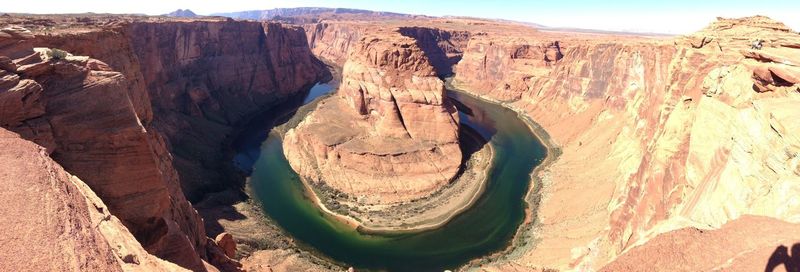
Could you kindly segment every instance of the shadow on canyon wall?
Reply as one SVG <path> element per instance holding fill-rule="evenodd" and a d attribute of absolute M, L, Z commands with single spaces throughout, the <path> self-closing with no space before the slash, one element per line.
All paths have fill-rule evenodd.
<path fill-rule="evenodd" d="M 791 272 L 800 272 L 800 243 L 795 243 L 791 248 L 791 252 L 787 246 L 782 245 L 778 246 L 772 254 L 769 259 L 766 267 L 764 272 L 781 271 L 783 270 L 776 270 L 781 264 L 784 265 L 786 271 Z"/>
<path fill-rule="evenodd" d="M 415 39 L 417 44 L 425 54 L 436 71 L 439 77 L 445 77 L 453 74 L 453 66 L 461 60 L 463 54 L 463 50 L 469 38 L 469 33 L 464 31 L 445 31 L 433 28 L 421 27 L 401 27 L 398 31 L 401 35 Z"/>
<path fill-rule="evenodd" d="M 237 129 L 226 145 L 225 157 L 228 162 L 222 173 L 234 182 L 227 183 L 228 187 L 223 190 L 215 192 L 206 192 L 205 196 L 202 201 L 194 205 L 203 218 L 207 236 L 214 237 L 225 230 L 220 221 L 235 221 L 247 219 L 248 215 L 242 214 L 234 205 L 243 201 L 249 201 L 250 197 L 246 192 L 246 179 L 251 175 L 253 167 L 260 156 L 262 144 L 267 138 L 273 129 L 286 123 L 297 113 L 301 106 L 330 91 L 326 89 L 321 94 L 316 85 L 306 87 L 304 91 L 287 99 L 279 104 L 254 115 L 246 121 L 236 125 Z M 331 75 L 321 80 L 333 90 L 337 88 L 340 80 L 337 76 L 341 73 L 333 67 L 329 67 Z M 261 211 L 251 211 L 259 214 Z"/>

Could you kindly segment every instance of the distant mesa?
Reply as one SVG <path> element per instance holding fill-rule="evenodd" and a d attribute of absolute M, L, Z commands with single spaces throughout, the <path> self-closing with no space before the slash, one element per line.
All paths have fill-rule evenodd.
<path fill-rule="evenodd" d="M 189 9 L 179 9 L 167 14 L 164 14 L 164 16 L 172 17 L 187 18 L 195 18 L 199 16 L 193 12 Z"/>
<path fill-rule="evenodd" d="M 388 17 L 392 18 L 413 17 L 412 15 L 397 13 L 376 11 L 356 9 L 338 8 L 308 7 L 299 7 L 297 8 L 281 8 L 265 10 L 257 10 L 223 13 L 215 13 L 211 16 L 223 16 L 238 19 L 261 20 L 272 20 L 289 17 L 299 17 L 310 16 L 324 18 L 328 16 L 351 16 L 374 17 Z"/>

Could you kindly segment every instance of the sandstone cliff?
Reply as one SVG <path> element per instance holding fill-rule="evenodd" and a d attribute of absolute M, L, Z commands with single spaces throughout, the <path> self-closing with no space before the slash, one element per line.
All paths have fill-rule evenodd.
<path fill-rule="evenodd" d="M 364 202 L 387 203 L 406 201 L 426 196 L 448 183 L 458 171 L 461 161 L 461 152 L 458 145 L 458 116 L 454 106 L 447 99 L 442 81 L 436 77 L 435 70 L 423 51 L 416 44 L 414 40 L 393 32 L 365 35 L 352 47 L 342 72 L 343 77 L 338 96 L 325 101 L 295 129 L 287 133 L 284 144 L 285 152 L 293 168 L 301 175 L 320 182 L 349 195 L 364 198 Z"/>
<path fill-rule="evenodd" d="M 355 45 L 358 41 L 364 31 L 364 25 L 355 24 L 320 22 L 320 23 L 304 25 L 309 47 L 315 55 L 321 59 L 328 61 L 339 66 L 343 66 L 347 59 L 351 45 Z"/>
<path fill-rule="evenodd" d="M 231 179 L 221 171 L 227 164 L 222 144 L 237 124 L 256 113 L 272 106 L 312 85 L 322 78 L 326 71 L 322 65 L 309 51 L 302 29 L 273 23 L 231 22 L 157 23 L 136 23 L 130 26 L 131 48 L 142 68 L 142 79 L 149 94 L 155 116 L 153 126 L 166 137 L 175 160 L 175 166 L 181 176 L 181 184 L 184 192 L 191 201 L 201 200 L 204 192 L 221 190 L 230 185 Z"/>
<path fill-rule="evenodd" d="M 456 82 L 466 89 L 489 98 L 504 101 L 541 124 L 564 153 L 543 173 L 544 195 L 538 213 L 540 224 L 535 234 L 543 240 L 516 262 L 560 268 L 596 269 L 623 252 L 665 231 L 688 226 L 716 228 L 744 214 L 763 215 L 797 223 L 799 178 L 797 148 L 800 143 L 793 133 L 796 126 L 791 124 L 799 112 L 794 108 L 800 98 L 796 76 L 796 44 L 800 37 L 781 24 L 764 17 L 752 17 L 740 19 L 722 19 L 694 35 L 666 40 L 637 37 L 577 37 L 568 34 L 546 33 L 528 37 L 490 35 L 473 37 L 456 69 Z M 765 39 L 765 49 L 754 51 L 748 48 L 755 38 Z"/>
<path fill-rule="evenodd" d="M 136 113 L 128 93 L 130 85 L 123 74 L 111 70 L 107 64 L 85 57 L 57 57 L 48 55 L 60 52 L 43 48 L 40 52 L 29 51 L 30 55 L 15 60 L 13 69 L 5 72 L 11 75 L 11 88 L 4 92 L 4 99 L 8 103 L 33 105 L 39 115 L 26 114 L 28 119 L 15 118 L 7 127 L 48 148 L 53 158 L 69 171 L 84 180 L 109 206 L 111 212 L 120 218 L 132 231 L 147 249 L 164 258 L 169 259 L 185 267 L 200 269 L 204 267 L 194 251 L 204 251 L 205 240 L 200 218 L 182 194 L 163 141 L 160 135 L 148 132 L 145 128 L 147 121 L 142 121 Z"/>
<path fill-rule="evenodd" d="M 205 191 L 223 188 L 228 180 L 219 176 L 223 141 L 236 123 L 317 81 L 324 75 L 324 67 L 310 55 L 301 29 L 252 22 L 212 21 L 161 22 L 140 18 L 127 19 L 99 17 L 81 19 L 77 25 L 68 18 L 43 19 L 14 17 L 5 19 L 34 30 L 4 29 L 0 41 L 0 106 L 0 124 L 45 147 L 54 159 L 68 171 L 85 181 L 109 207 L 111 213 L 118 217 L 149 252 L 192 270 L 205 270 L 204 261 L 219 261 L 218 266 L 231 265 L 225 258 L 218 258 L 218 247 L 207 238 L 202 221 L 184 196 L 183 187 L 195 198 L 200 198 Z M 47 35 L 43 35 L 47 24 L 41 20 L 64 20 L 68 22 Z M 248 43 L 232 43 L 227 40 L 242 40 Z M 91 57 L 76 57 L 69 53 Z"/>
<path fill-rule="evenodd" d="M 788 271 L 796 268 L 800 252 L 800 224 L 793 224 L 772 218 L 756 216 L 743 216 L 725 224 L 716 230 L 705 230 L 694 228 L 687 228 L 668 232 L 657 236 L 644 245 L 632 249 L 601 269 L 601 271 L 631 271 L 647 267 L 655 271 L 781 271 L 781 267 Z"/>
<path fill-rule="evenodd" d="M 187 271 L 147 253 L 118 218 L 110 214 L 108 208 L 83 181 L 68 173 L 49 157 L 46 149 L 20 137 L 16 134 L 0 128 L 0 176 L 2 180 L 0 184 L 0 200 L 9 205 L 1 205 L 0 210 L 4 216 L 0 238 L 6 248 L 0 252 L 0 262 L 6 271 Z"/>
<path fill-rule="evenodd" d="M 343 66 L 347 59 L 351 46 L 355 46 L 364 34 L 370 31 L 376 31 L 375 27 L 369 28 L 375 23 L 380 24 L 381 31 L 396 31 L 404 36 L 413 38 L 415 43 L 425 54 L 439 77 L 452 74 L 452 67 L 460 60 L 472 32 L 458 24 L 444 24 L 433 21 L 416 21 L 386 22 L 352 21 L 324 20 L 318 23 L 304 25 L 310 48 L 316 56 L 338 66 Z"/>

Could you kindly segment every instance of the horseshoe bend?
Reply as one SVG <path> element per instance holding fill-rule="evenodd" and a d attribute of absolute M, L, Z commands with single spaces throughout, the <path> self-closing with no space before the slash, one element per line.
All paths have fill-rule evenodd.
<path fill-rule="evenodd" d="M 71 14 L 46 14 L 13 6 L 0 15 L 0 146 L 2 218 L 0 265 L 2 271 L 728 271 L 792 271 L 800 266 L 800 51 L 799 25 L 765 16 L 714 19 L 675 34 L 654 34 L 666 24 L 656 16 L 639 24 L 657 31 L 616 31 L 612 19 L 571 28 L 538 25 L 536 15 L 520 21 L 508 7 L 484 6 L 484 12 L 434 16 L 340 8 L 285 8 L 225 13 L 221 6 L 203 16 L 183 9 L 164 15 L 133 15 L 146 7 L 133 7 L 124 14 L 112 14 L 102 8 Z M 431 5 L 420 3 L 418 13 L 432 14 Z"/>

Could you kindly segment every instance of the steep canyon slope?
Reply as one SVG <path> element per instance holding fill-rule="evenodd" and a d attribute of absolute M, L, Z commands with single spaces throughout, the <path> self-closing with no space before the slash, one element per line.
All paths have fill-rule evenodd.
<path fill-rule="evenodd" d="M 482 97 L 503 103 L 535 121 L 545 129 L 562 154 L 538 176 L 542 181 L 542 199 L 533 219 L 535 225 L 528 237 L 535 246 L 518 248 L 511 257 L 486 270 L 558 268 L 563 269 L 597 269 L 626 252 L 662 233 L 688 227 L 715 229 L 743 215 L 760 215 L 800 224 L 798 198 L 800 177 L 796 120 L 798 116 L 798 60 L 800 36 L 782 24 L 765 17 L 756 16 L 738 19 L 719 19 L 708 27 L 692 35 L 673 38 L 537 31 L 517 25 L 480 20 L 455 19 L 409 20 L 392 23 L 406 27 L 437 29 L 433 33 L 464 32 L 449 41 L 440 35 L 439 48 L 456 52 L 461 60 L 453 67 L 455 85 Z M 365 32 L 370 22 L 325 20 L 315 24 L 305 25 L 312 52 L 333 63 L 343 63 L 345 54 Z M 755 38 L 765 40 L 763 50 L 751 50 L 750 45 Z M 416 39 L 422 49 L 437 47 L 430 40 Z M 766 264 L 766 260 L 752 259 L 747 261 Z M 751 220 L 759 225 L 766 220 Z M 449 43 L 452 50 L 440 45 Z"/>
<path fill-rule="evenodd" d="M 111 213 L 119 218 L 148 252 L 192 270 L 205 270 L 209 261 L 220 267 L 235 265 L 219 256 L 217 245 L 206 236 L 202 220 L 184 195 L 197 200 L 206 192 L 230 186 L 220 173 L 224 164 L 222 144 L 237 122 L 298 92 L 325 76 L 325 68 L 309 53 L 302 29 L 267 23 L 226 21 L 213 19 L 182 21 L 175 19 L 109 16 L 81 17 L 23 17 L 3 17 L 4 23 L 26 28 L 4 28 L 0 34 L 0 58 L 2 78 L 0 82 L 0 125 L 46 148 L 51 157 L 69 172 L 84 181 L 108 206 Z"/>
<path fill-rule="evenodd" d="M 800 189 L 797 153 L 798 141 L 793 123 L 800 113 L 794 106 L 800 98 L 796 69 L 790 60 L 797 57 L 796 44 L 800 36 L 779 23 L 764 17 L 751 17 L 739 19 L 720 19 L 709 27 L 690 36 L 664 40 L 633 37 L 572 37 L 545 32 L 538 37 L 491 37 L 471 40 L 462 60 L 456 67 L 456 83 L 485 97 L 505 102 L 538 122 L 561 148 L 563 155 L 543 173 L 544 194 L 538 214 L 539 225 L 535 233 L 542 240 L 515 263 L 577 269 L 595 269 L 629 249 L 646 242 L 659 233 L 684 227 L 718 228 L 727 222 L 746 214 L 763 215 L 800 224 L 797 193 Z M 758 38 L 765 39 L 765 49 L 756 51 L 750 50 L 751 41 Z"/>
<path fill-rule="evenodd" d="M 148 254 L 118 218 L 110 214 L 108 208 L 83 181 L 68 173 L 49 157 L 45 148 L 21 138 L 17 134 L 0 128 L 0 159 L 1 197 L 6 204 L 0 210 L 4 216 L 2 233 L 0 239 L 7 248 L 0 253 L 3 270 L 12 271 L 187 271 L 175 265 Z"/>

